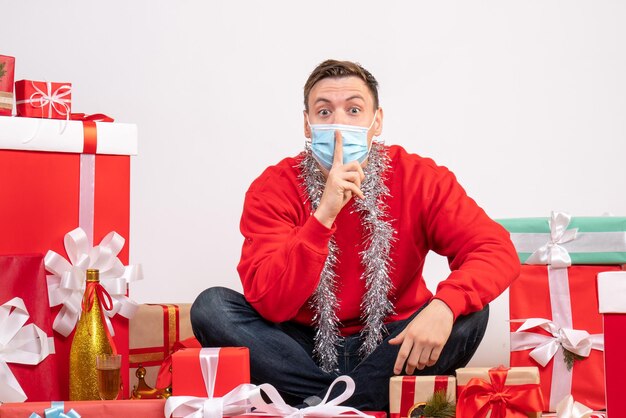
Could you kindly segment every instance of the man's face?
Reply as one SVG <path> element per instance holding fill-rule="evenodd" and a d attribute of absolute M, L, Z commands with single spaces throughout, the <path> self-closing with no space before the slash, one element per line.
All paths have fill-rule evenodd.
<path fill-rule="evenodd" d="M 371 128 L 368 132 L 368 148 L 371 144 L 372 138 L 381 134 L 382 128 L 383 112 L 381 107 L 375 112 L 373 96 L 364 81 L 355 76 L 335 78 L 325 78 L 316 83 L 310 91 L 308 101 L 308 120 L 311 125 L 318 124 L 341 124 L 368 127 L 372 124 Z M 304 111 L 304 132 L 306 138 L 311 138 L 311 131 L 307 122 L 307 112 Z M 376 121 L 372 122 L 376 113 Z"/>

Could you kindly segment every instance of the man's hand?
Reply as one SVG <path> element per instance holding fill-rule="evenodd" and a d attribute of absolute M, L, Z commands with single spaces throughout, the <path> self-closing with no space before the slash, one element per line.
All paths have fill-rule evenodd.
<path fill-rule="evenodd" d="M 364 178 L 364 173 L 360 164 L 356 160 L 343 165 L 342 135 L 340 131 L 335 131 L 335 146 L 333 158 L 333 165 L 328 173 L 325 188 L 321 198 L 320 203 L 314 215 L 320 222 L 328 228 L 331 228 L 337 216 L 341 210 L 354 195 L 363 198 L 363 194 L 360 189 L 361 183 Z"/>
<path fill-rule="evenodd" d="M 450 335 L 454 320 L 453 311 L 441 300 L 433 299 L 407 326 L 400 334 L 388 342 L 393 345 L 401 345 L 394 367 L 394 374 L 401 374 L 403 366 L 406 362 L 406 373 L 410 375 L 417 369 L 421 370 L 436 363 L 446 342 Z"/>

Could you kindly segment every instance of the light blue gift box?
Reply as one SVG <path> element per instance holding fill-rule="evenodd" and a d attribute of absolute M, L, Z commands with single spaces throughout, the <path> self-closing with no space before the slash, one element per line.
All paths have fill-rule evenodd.
<path fill-rule="evenodd" d="M 511 238 L 522 264 L 551 264 L 549 253 L 554 252 L 568 254 L 572 265 L 596 264 L 626 264 L 626 217 L 605 216 L 601 217 L 570 217 L 563 213 L 553 213 L 552 218 L 517 218 L 496 220 L 511 233 Z M 554 229 L 551 225 L 557 225 Z"/>

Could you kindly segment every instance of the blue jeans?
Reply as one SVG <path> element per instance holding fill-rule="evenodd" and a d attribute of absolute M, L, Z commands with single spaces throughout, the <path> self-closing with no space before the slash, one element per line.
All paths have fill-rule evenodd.
<path fill-rule="evenodd" d="M 356 390 L 350 399 L 342 404 L 364 410 L 387 410 L 389 399 L 389 378 L 393 376 L 393 369 L 400 346 L 388 344 L 388 340 L 399 334 L 423 307 L 419 309 L 408 319 L 387 324 L 388 333 L 381 344 L 367 358 L 361 359 L 358 353 L 361 342 L 359 334 L 343 337 L 339 347 L 339 372 L 328 373 L 321 370 L 312 357 L 314 328 L 291 322 L 275 324 L 262 318 L 240 293 L 227 288 L 213 287 L 202 292 L 195 301 L 191 309 L 191 320 L 195 336 L 204 347 L 239 346 L 249 347 L 250 352 L 251 380 L 254 384 L 271 383 L 281 394 L 285 401 L 293 405 L 301 404 L 306 397 L 315 396 L 323 398 L 329 386 L 337 376 L 347 374 L 356 382 Z M 455 370 L 466 365 L 474 354 L 484 334 L 488 320 L 488 306 L 481 311 L 457 318 L 449 338 L 436 364 L 431 367 L 415 371 L 415 375 L 453 375 Z M 337 387 L 334 391 L 341 392 L 344 387 Z"/>

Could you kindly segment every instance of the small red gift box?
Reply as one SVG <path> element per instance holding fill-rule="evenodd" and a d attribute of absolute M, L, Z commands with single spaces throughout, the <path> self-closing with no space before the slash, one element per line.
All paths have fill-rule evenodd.
<path fill-rule="evenodd" d="M 626 328 L 626 288 L 626 271 L 622 272 L 605 272 L 598 275 L 599 310 L 603 313 L 605 344 L 606 399 L 607 413 L 610 417 L 626 417 L 626 404 L 623 399 L 624 385 L 623 381 L 626 374 L 626 360 L 624 353 L 626 346 L 626 336 L 624 332 Z"/>
<path fill-rule="evenodd" d="M 62 83 L 38 81 L 26 80 L 20 80 L 15 82 L 15 91 L 17 115 L 24 117 L 59 119 L 69 119 L 71 111 L 71 83 Z"/>
<path fill-rule="evenodd" d="M 14 71 L 15 65 L 15 57 L 0 55 L 0 115 L 8 116 L 12 116 L 13 102 Z"/>
<path fill-rule="evenodd" d="M 224 347 L 222 348 L 208 348 L 198 349 L 188 348 L 177 351 L 172 356 L 172 395 L 177 396 L 216 397 L 223 396 L 242 383 L 250 383 L 249 349 L 245 347 Z M 208 394 L 207 388 L 213 392 Z"/>
<path fill-rule="evenodd" d="M 483 368 L 477 367 L 456 369 L 457 386 L 457 418 L 471 418 L 482 417 L 501 418 L 526 416 L 530 418 L 540 418 L 543 407 L 542 397 L 539 385 L 539 374 L 536 367 L 522 367 L 506 368 L 501 366 L 497 368 Z"/>
<path fill-rule="evenodd" d="M 602 344 L 602 318 L 598 312 L 596 276 L 601 271 L 620 270 L 620 266 L 585 266 L 577 265 L 566 268 L 553 268 L 545 266 L 522 265 L 520 277 L 510 286 L 510 313 L 511 323 L 511 347 L 510 366 L 539 366 L 545 410 L 555 411 L 557 403 L 570 393 L 579 402 L 595 410 L 605 409 L 604 390 L 604 374 Z M 562 345 L 582 356 L 575 360 L 570 354 L 568 362 Z M 527 324 L 520 332 L 520 327 Z"/>
<path fill-rule="evenodd" d="M 38 414 L 39 417 L 58 416 L 69 416 L 67 413 L 72 409 L 83 418 L 137 417 L 146 418 L 162 418 L 165 404 L 165 400 L 161 399 L 153 400 L 125 400 L 103 401 L 88 401 L 46 402 L 8 403 L 0 405 L 0 417 L 5 418 L 21 418 L 28 417 L 33 413 Z M 46 409 L 51 411 L 54 409 L 66 413 L 65 415 L 51 414 L 45 414 Z"/>
<path fill-rule="evenodd" d="M 452 376 L 395 376 L 390 379 L 389 391 L 390 401 L 389 409 L 390 413 L 390 418 L 406 418 L 410 416 L 411 409 L 418 403 L 424 403 L 438 391 L 443 391 L 450 401 L 456 401 L 456 379 Z"/>

